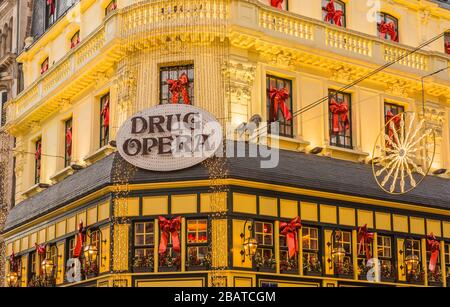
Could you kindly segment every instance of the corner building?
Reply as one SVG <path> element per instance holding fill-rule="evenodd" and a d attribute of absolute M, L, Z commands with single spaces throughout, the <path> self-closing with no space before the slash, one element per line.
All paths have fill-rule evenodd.
<path fill-rule="evenodd" d="M 367 7 L 364 1 L 347 1 L 189 0 L 168 1 L 84 0 L 77 2 L 35 0 L 30 37 L 26 39 L 26 48 L 17 58 L 24 71 L 24 90 L 7 105 L 7 131 L 16 138 L 15 195 L 16 204 L 9 213 L 3 233 L 7 246 L 7 256 L 14 255 L 14 265 L 7 268 L 9 286 L 236 286 L 356 286 L 375 285 L 367 280 L 366 251 L 381 263 L 379 286 L 449 286 L 450 265 L 450 137 L 450 77 L 447 68 L 450 58 L 450 36 L 442 33 L 450 27 L 450 6 L 443 1 L 381 0 L 381 7 Z M 279 143 L 280 153 L 278 167 L 262 170 L 259 158 L 226 158 L 217 182 L 208 163 L 173 172 L 152 172 L 132 167 L 121 158 L 114 146 L 116 133 L 123 122 L 137 111 L 165 103 L 188 103 L 209 111 L 222 123 L 230 122 L 236 127 L 258 113 L 265 122 L 279 121 L 280 135 L 266 137 Z M 372 173 L 373 147 L 389 117 L 406 111 L 418 113 L 436 132 L 436 152 L 429 174 L 415 190 L 401 195 L 386 193 L 377 186 Z M 343 92 L 342 87 L 434 38 L 433 42 Z M 169 236 L 160 229 L 159 219 L 179 219 L 179 226 Z M 303 225 L 291 235 L 283 230 L 295 218 Z M 286 109 L 274 112 L 273 99 L 282 90 L 286 92 L 279 100 Z M 297 116 L 289 116 L 328 95 L 329 99 Z M 358 233 L 364 225 L 373 238 L 364 245 Z M 74 264 L 68 259 L 80 259 L 80 280 L 73 280 Z M 435 234 L 434 250 L 427 246 L 427 235 Z M 83 230 L 83 251 L 78 250 L 79 228 Z M 169 79 L 178 81 L 181 91 L 173 91 Z M 291 243 L 298 242 L 298 252 L 291 256 Z M 333 109 L 346 106 L 343 117 Z M 164 253 L 160 253 L 161 241 L 167 239 Z M 429 270 L 431 258 L 435 263 L 434 271 Z M 425 96 L 422 106 L 422 76 Z"/>

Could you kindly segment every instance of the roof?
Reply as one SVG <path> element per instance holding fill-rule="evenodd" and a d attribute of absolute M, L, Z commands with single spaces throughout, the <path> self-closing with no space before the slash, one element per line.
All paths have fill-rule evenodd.
<path fill-rule="evenodd" d="M 378 186 L 373 178 L 371 166 L 363 164 L 303 153 L 281 150 L 278 167 L 266 169 L 260 168 L 260 161 L 265 160 L 261 157 L 227 158 L 228 172 L 228 178 L 240 179 L 322 191 L 425 206 L 443 209 L 450 209 L 450 180 L 429 175 L 415 190 L 403 195 L 393 195 L 383 192 Z M 130 165 L 120 157 L 119 153 L 114 153 L 92 165 L 71 175 L 62 181 L 35 195 L 23 201 L 10 210 L 5 227 L 5 231 L 9 230 L 85 196 L 103 187 L 110 185 L 121 180 L 121 176 Z M 182 181 L 208 179 L 208 171 L 202 163 L 187 169 L 170 172 L 156 172 L 140 169 L 135 170 L 129 183 L 145 183 Z"/>

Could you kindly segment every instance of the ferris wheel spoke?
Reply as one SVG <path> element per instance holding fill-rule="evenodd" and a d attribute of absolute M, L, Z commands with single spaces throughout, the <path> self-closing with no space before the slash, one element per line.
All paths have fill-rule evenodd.
<path fill-rule="evenodd" d="M 403 162 L 401 159 L 400 159 L 397 164 L 397 167 L 395 169 L 395 174 L 392 181 L 390 188 L 390 192 L 393 193 L 395 190 L 397 179 L 399 174 L 399 170 L 400 170 L 398 166 L 404 163 Z"/>
<path fill-rule="evenodd" d="M 388 165 L 387 165 L 381 169 L 376 172 L 376 176 L 378 177 L 379 176 L 384 172 L 388 170 L 392 164 L 396 162 L 398 159 L 396 156 L 395 158 L 390 161 L 389 161 Z"/>
<path fill-rule="evenodd" d="M 399 162 L 399 159 L 396 159 L 393 167 L 391 168 L 390 169 L 387 174 L 384 178 L 381 184 L 382 186 L 386 186 L 385 185 L 391 176 L 393 172 L 396 168 Z"/>
<path fill-rule="evenodd" d="M 410 179 L 410 183 L 412 187 L 415 187 L 416 186 L 416 182 L 409 167 L 409 164 L 405 161 L 404 160 L 404 164 L 406 167 L 407 173 Z"/>

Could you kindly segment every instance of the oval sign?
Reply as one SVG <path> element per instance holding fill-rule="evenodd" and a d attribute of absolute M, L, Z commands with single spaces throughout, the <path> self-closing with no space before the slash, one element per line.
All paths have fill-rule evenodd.
<path fill-rule="evenodd" d="M 116 139 L 118 151 L 125 160 L 134 165 L 141 168 L 154 171 L 170 171 L 183 169 L 197 164 L 214 155 L 222 142 L 222 128 L 220 124 L 212 114 L 200 108 L 184 104 L 163 104 L 138 112 L 125 121 L 119 130 Z"/>

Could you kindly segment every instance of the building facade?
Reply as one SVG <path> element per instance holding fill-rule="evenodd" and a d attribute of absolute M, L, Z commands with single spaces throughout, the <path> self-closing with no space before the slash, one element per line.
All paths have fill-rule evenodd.
<path fill-rule="evenodd" d="M 27 1 L 0 1 L 0 22 L 1 26 L 0 35 L 0 93 L 1 97 L 0 108 L 0 189 L 1 193 L 0 198 L 0 229 L 3 229 L 8 209 L 14 204 L 14 160 L 12 150 L 14 146 L 14 138 L 5 130 L 6 116 L 6 103 L 17 95 L 21 88 L 20 68 L 15 59 L 24 46 L 24 41 L 27 29 L 27 16 L 31 16 L 31 10 Z M 3 281 L 4 265 L 5 258 L 1 256 L 0 265 L 0 280 Z M 3 242 L 0 237 L 0 246 L 1 254 L 4 255 L 5 249 Z"/>
<path fill-rule="evenodd" d="M 448 69 L 450 37 L 445 33 L 450 27 L 449 5 L 440 1 L 382 0 L 368 7 L 365 1 L 211 0 L 145 1 L 117 0 L 50 1 L 36 0 L 26 49 L 16 59 L 23 66 L 24 90 L 7 105 L 7 129 L 15 138 L 15 203 L 2 234 L 7 242 L 6 254 L 10 259 L 7 286 L 335 286 L 374 285 L 367 277 L 372 257 L 380 261 L 377 286 L 450 286 L 450 196 L 449 192 L 450 146 L 450 77 Z M 211 112 L 221 122 L 237 127 L 257 114 L 264 122 L 279 122 L 279 134 L 267 133 L 267 140 L 279 149 L 279 163 L 273 168 L 260 168 L 261 157 L 226 157 L 175 172 L 153 172 L 137 168 L 125 162 L 115 149 L 117 130 L 127 118 L 140 110 L 166 103 L 191 104 Z M 416 188 L 406 194 L 385 192 L 377 185 L 372 171 L 378 134 L 391 135 L 389 121 L 404 112 L 414 112 L 433 132 L 433 153 L 428 174 Z M 227 146 L 254 146 L 229 133 Z"/>

